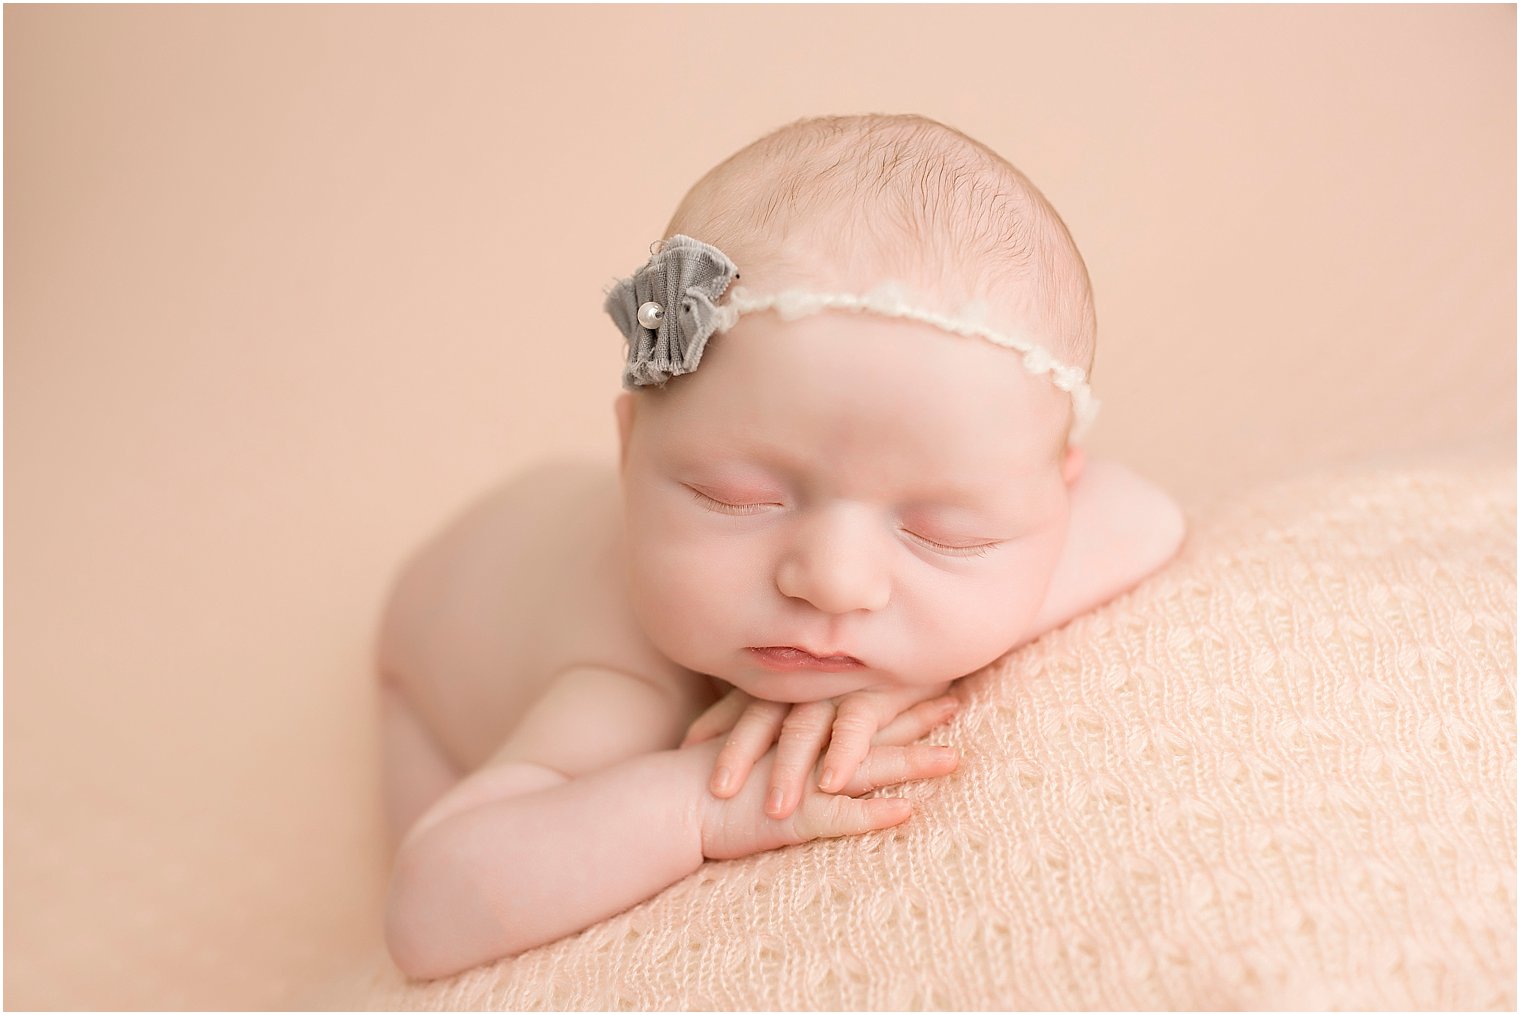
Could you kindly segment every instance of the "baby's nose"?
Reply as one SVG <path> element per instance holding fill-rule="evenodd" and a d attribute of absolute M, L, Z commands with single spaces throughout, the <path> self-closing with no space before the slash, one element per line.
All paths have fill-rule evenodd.
<path fill-rule="evenodd" d="M 837 511 L 810 519 L 800 527 L 795 539 L 779 565 L 776 578 L 777 587 L 786 597 L 806 600 L 822 612 L 840 614 L 860 610 L 881 610 L 890 599 L 891 581 L 886 548 L 882 546 L 882 535 L 849 512 Z"/>

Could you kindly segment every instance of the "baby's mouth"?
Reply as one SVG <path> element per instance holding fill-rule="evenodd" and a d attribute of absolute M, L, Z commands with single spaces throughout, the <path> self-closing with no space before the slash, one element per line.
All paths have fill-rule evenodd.
<path fill-rule="evenodd" d="M 855 657 L 846 655 L 817 656 L 803 649 L 793 646 L 771 646 L 767 647 L 751 647 L 748 651 L 769 668 L 782 670 L 811 669 L 833 672 L 863 667 L 864 663 Z"/>

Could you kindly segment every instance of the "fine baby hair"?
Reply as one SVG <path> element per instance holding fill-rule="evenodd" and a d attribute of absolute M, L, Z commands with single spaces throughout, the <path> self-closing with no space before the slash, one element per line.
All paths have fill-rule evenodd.
<path fill-rule="evenodd" d="M 1073 408 L 1067 440 L 1075 443 L 1095 419 L 1099 406 L 1087 384 L 1097 329 L 1086 269 L 1060 218 L 1032 183 L 996 153 L 958 131 L 922 116 L 870 115 L 803 119 L 759 139 L 710 171 L 688 193 L 646 265 L 608 290 L 604 306 L 628 342 L 623 388 L 663 387 L 670 378 L 696 370 L 710 336 L 729 330 L 744 313 L 773 309 L 785 320 L 833 309 L 916 320 L 959 336 L 979 338 L 1019 353 L 1024 367 L 1068 394 Z M 740 268 L 761 284 L 739 286 Z"/>

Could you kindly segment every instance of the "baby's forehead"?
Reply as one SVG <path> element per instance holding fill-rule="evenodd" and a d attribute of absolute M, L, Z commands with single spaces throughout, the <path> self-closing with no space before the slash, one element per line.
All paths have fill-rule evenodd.
<path fill-rule="evenodd" d="M 853 455 L 873 461 L 878 469 L 894 472 L 903 478 L 963 486 L 982 486 L 980 477 L 991 471 L 1004 475 L 1032 474 L 1050 462 L 1052 445 L 1058 438 L 1060 419 L 1041 421 L 1044 425 L 1012 427 L 1003 419 L 982 418 L 924 402 L 907 404 L 884 396 L 871 411 L 861 411 L 857 402 L 845 408 L 826 403 L 785 416 L 708 418 L 707 438 L 699 443 L 711 452 L 781 462 L 821 462 L 825 467 L 848 468 L 839 455 Z"/>
<path fill-rule="evenodd" d="M 689 382 L 693 408 L 710 418 L 733 417 L 740 426 L 786 432 L 831 431 L 871 435 L 942 453 L 955 446 L 993 444 L 1009 453 L 1028 448 L 1038 453 L 1065 435 L 1070 400 L 1044 376 L 1031 375 L 1017 352 L 921 323 L 856 314 L 820 314 L 786 322 L 767 314 L 743 317 L 730 331 L 717 337 Z"/>
<path fill-rule="evenodd" d="M 739 483 L 776 476 L 857 489 L 895 498 L 993 502 L 1016 495 L 1022 484 L 1045 479 L 1056 459 L 1064 421 L 1005 412 L 985 415 L 957 392 L 939 389 L 908 394 L 865 388 L 837 398 L 826 384 L 787 389 L 781 399 L 759 389 L 733 390 L 714 384 L 665 419 L 658 438 L 680 463 L 713 469 L 712 475 Z M 694 394 L 701 378 L 683 378 Z"/>

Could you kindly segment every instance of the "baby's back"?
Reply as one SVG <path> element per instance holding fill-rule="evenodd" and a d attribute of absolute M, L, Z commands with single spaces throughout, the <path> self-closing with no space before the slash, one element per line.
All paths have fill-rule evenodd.
<path fill-rule="evenodd" d="M 460 513 L 407 560 L 393 588 L 382 622 L 379 651 L 381 664 L 460 771 L 472 771 L 488 758 L 556 674 L 571 665 L 597 665 L 641 675 L 675 677 L 679 668 L 658 653 L 643 634 L 629 608 L 623 576 L 621 495 L 614 467 L 566 459 L 536 466 L 502 484 Z"/>

